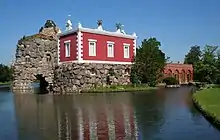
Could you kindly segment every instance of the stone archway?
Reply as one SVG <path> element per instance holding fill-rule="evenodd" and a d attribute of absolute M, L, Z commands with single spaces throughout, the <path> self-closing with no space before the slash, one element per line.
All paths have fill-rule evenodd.
<path fill-rule="evenodd" d="M 44 76 L 42 74 L 38 74 L 34 76 L 36 77 L 36 79 L 39 84 L 40 94 L 48 93 L 48 90 L 49 84 L 46 80 Z"/>

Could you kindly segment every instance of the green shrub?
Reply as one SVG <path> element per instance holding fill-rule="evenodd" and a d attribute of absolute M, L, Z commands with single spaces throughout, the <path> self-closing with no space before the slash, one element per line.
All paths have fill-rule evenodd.
<path fill-rule="evenodd" d="M 166 77 L 168 78 L 164 78 L 163 81 L 165 83 L 168 85 L 174 85 L 178 84 L 178 82 L 175 77 Z"/>

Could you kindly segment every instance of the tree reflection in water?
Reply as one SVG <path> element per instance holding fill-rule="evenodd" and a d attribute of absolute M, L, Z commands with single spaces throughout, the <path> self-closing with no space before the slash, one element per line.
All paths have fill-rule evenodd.
<path fill-rule="evenodd" d="M 158 133 L 160 132 L 160 128 L 161 128 L 164 122 L 163 112 L 163 108 L 161 108 L 165 105 L 162 105 L 164 100 L 164 93 L 160 90 L 153 92 L 145 92 L 141 93 L 133 94 L 133 97 L 132 97 L 135 110 L 136 111 L 135 116 L 137 117 L 138 123 L 139 139 L 146 139 L 144 138 L 150 139 L 154 139 L 154 136 Z M 148 96 L 145 95 L 148 94 Z M 157 96 L 154 95 L 156 94 Z"/>

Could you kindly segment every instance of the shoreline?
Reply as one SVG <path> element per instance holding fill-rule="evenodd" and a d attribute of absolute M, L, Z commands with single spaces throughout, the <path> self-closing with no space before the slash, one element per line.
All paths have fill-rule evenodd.
<path fill-rule="evenodd" d="M 0 82 L 0 86 L 3 85 L 10 85 L 12 83 L 10 82 Z"/>
<path fill-rule="evenodd" d="M 204 92 L 206 93 L 202 93 L 203 94 L 210 94 L 208 93 L 209 91 L 207 90 L 212 90 L 210 89 L 202 89 L 204 90 L 200 90 L 192 94 L 192 101 L 194 106 L 208 121 L 215 127 L 220 130 L 220 116 L 216 115 L 216 112 L 215 111 L 211 111 L 207 109 L 206 109 L 203 107 L 201 107 L 206 105 L 202 105 L 206 103 L 204 103 L 202 104 L 200 100 L 199 102 L 198 96 L 202 96 L 200 95 L 195 96 L 197 95 L 195 94 L 201 94 L 202 91 L 203 92 Z M 220 88 L 218 88 L 219 89 L 220 91 Z M 208 92 L 206 92 L 204 91 L 206 91 Z M 209 103 L 208 105 L 210 105 Z"/>
<path fill-rule="evenodd" d="M 129 92 L 144 91 L 155 90 L 161 87 L 157 87 L 141 86 L 134 87 L 130 86 L 125 86 L 119 87 L 121 86 L 117 86 L 113 88 L 111 87 L 104 87 L 91 89 L 85 90 L 83 90 L 79 93 L 107 93 L 116 92 L 114 93 L 119 92 Z"/>

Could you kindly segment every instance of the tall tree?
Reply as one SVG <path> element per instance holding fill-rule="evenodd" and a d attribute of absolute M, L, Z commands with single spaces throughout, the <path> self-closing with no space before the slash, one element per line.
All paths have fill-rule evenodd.
<path fill-rule="evenodd" d="M 193 64 L 194 70 L 194 81 L 197 81 L 211 83 L 215 83 L 219 81 L 220 83 L 220 79 L 218 77 L 220 76 L 220 72 L 218 69 L 220 65 L 220 52 L 218 53 L 217 54 L 218 46 L 216 46 L 206 45 L 202 51 L 200 51 L 200 47 L 198 46 L 192 46 L 189 52 L 185 57 L 185 59 L 184 63 L 189 64 Z"/>
<path fill-rule="evenodd" d="M 199 69 L 196 70 L 199 72 L 200 78 L 203 78 L 199 80 L 202 80 L 200 81 L 211 83 L 215 83 L 217 78 L 218 68 L 216 67 L 217 53 L 218 46 L 214 46 L 206 45 L 204 48 L 201 60 L 201 63 Z"/>
<path fill-rule="evenodd" d="M 137 50 L 137 54 L 134 60 L 134 64 L 132 68 L 132 73 L 133 81 L 138 80 L 142 82 L 142 83 L 146 83 L 152 86 L 154 86 L 158 81 L 162 75 L 163 73 L 163 69 L 165 65 L 166 61 L 165 55 L 160 49 L 161 43 L 155 38 L 148 38 L 150 39 L 145 39 L 143 40 L 141 45 Z"/>
<path fill-rule="evenodd" d="M 201 80 L 200 73 L 199 74 L 198 69 L 200 69 L 199 65 L 200 66 L 201 65 L 200 62 L 201 62 L 200 60 L 202 55 L 202 51 L 200 50 L 200 46 L 196 45 L 191 47 L 189 52 L 187 52 L 189 53 L 185 55 L 184 64 L 192 64 L 194 68 L 194 76 L 193 76 L 195 81 L 199 81 Z"/>
<path fill-rule="evenodd" d="M 0 65 L 0 82 L 7 82 L 11 80 L 12 72 L 11 68 L 5 65 L 1 64 Z"/>
<path fill-rule="evenodd" d="M 200 46 L 195 45 L 194 47 L 193 45 L 187 55 L 185 55 L 184 63 L 187 64 L 193 64 L 194 65 L 200 61 L 200 58 L 202 53 L 200 49 Z"/>

